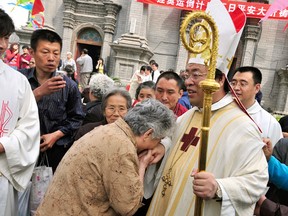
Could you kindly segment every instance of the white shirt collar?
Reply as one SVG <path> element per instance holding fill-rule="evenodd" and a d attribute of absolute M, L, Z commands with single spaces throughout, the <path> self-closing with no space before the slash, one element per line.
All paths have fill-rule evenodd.
<path fill-rule="evenodd" d="M 250 115 L 253 114 L 254 114 L 260 111 L 262 108 L 256 100 L 255 100 L 254 104 L 250 107 L 247 109 L 247 111 Z"/>
<path fill-rule="evenodd" d="M 215 111 L 229 104 L 234 100 L 230 93 L 227 93 L 222 99 L 212 104 L 211 109 L 211 111 Z M 198 110 L 202 111 L 204 109 L 202 108 L 198 108 Z"/>

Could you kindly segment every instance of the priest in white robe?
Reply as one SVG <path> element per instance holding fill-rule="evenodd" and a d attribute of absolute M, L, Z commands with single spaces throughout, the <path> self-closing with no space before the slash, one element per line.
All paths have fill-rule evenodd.
<path fill-rule="evenodd" d="M 31 178 L 34 167 L 39 154 L 40 144 L 40 130 L 37 105 L 29 83 L 25 76 L 8 66 L 0 59 L 0 84 L 1 88 L 0 93 L 0 175 L 0 216 L 14 216 L 18 215 L 17 211 L 18 205 L 17 191 L 23 191 L 27 186 Z M 10 34 L 15 31 L 12 19 L 0 8 L 0 57 L 4 53 L 7 48 Z"/>
<path fill-rule="evenodd" d="M 281 127 L 279 123 L 272 115 L 262 108 L 255 98 L 256 95 L 259 91 L 261 87 L 262 77 L 262 73 L 258 68 L 250 66 L 243 66 L 245 67 L 240 67 L 236 69 L 232 79 L 231 84 L 236 94 L 237 95 L 249 114 L 260 128 L 262 132 L 261 134 L 262 138 L 268 138 L 271 140 L 273 147 L 283 136 Z"/>

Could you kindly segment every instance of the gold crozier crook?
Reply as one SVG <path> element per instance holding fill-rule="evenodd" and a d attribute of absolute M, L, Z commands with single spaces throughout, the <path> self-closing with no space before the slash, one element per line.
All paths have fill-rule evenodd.
<path fill-rule="evenodd" d="M 208 141 L 210 126 L 211 109 L 212 101 L 212 94 L 220 88 L 219 84 L 215 80 L 215 76 L 216 64 L 218 53 L 218 46 L 219 42 L 218 29 L 212 17 L 204 12 L 191 12 L 183 21 L 180 31 L 180 35 L 182 42 L 184 46 L 190 53 L 199 55 L 203 58 L 205 58 L 204 62 L 207 67 L 208 65 L 208 71 L 207 78 L 200 82 L 200 86 L 204 92 L 203 111 L 202 125 L 202 129 L 200 141 L 200 150 L 198 170 L 203 172 L 206 168 L 206 161 L 207 153 Z M 203 208 L 203 199 L 196 196 L 196 199 L 194 212 L 194 216 L 201 216 Z M 189 32 L 188 37 L 190 40 L 188 45 L 186 32 Z M 186 29 L 192 24 L 189 31 Z M 203 34 L 199 37 L 199 31 Z"/>

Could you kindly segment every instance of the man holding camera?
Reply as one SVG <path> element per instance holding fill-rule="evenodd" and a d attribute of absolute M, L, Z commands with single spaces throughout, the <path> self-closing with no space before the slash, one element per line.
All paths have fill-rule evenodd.
<path fill-rule="evenodd" d="M 81 96 L 76 83 L 63 74 L 57 73 L 56 69 L 59 63 L 62 46 L 62 38 L 56 33 L 46 29 L 41 29 L 33 32 L 31 39 L 31 46 L 32 50 L 31 54 L 35 60 L 36 64 L 36 68 L 24 70 L 23 73 L 28 79 L 32 89 L 38 105 L 40 121 L 41 141 L 40 150 L 47 153 L 49 165 L 55 171 L 58 164 L 73 142 L 73 133 L 81 126 L 84 115 L 81 102 Z"/>

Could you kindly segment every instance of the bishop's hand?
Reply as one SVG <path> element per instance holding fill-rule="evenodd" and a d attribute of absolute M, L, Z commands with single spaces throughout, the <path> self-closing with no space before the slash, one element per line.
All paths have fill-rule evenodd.
<path fill-rule="evenodd" d="M 218 186 L 218 184 L 216 180 L 214 175 L 211 173 L 203 171 L 199 172 L 197 172 L 193 171 L 191 175 L 193 178 L 194 176 L 193 185 L 193 190 L 195 195 L 201 198 L 206 199 L 212 199 L 215 197 Z"/>

